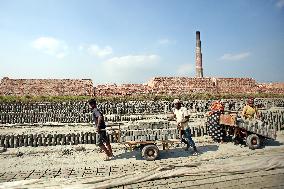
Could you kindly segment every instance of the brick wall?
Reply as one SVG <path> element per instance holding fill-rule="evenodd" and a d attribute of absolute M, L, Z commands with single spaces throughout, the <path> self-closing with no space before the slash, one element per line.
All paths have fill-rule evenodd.
<path fill-rule="evenodd" d="M 280 83 L 258 84 L 253 78 L 202 78 L 180 77 L 155 77 L 146 83 L 144 84 L 100 85 L 93 87 L 92 80 L 88 79 L 10 79 L 6 77 L 1 80 L 0 87 L 0 95 L 12 95 L 21 96 L 25 95 L 38 96 L 62 96 L 66 95 L 77 96 L 94 96 L 94 92 L 96 96 L 116 96 L 139 95 L 151 94 L 156 95 L 174 95 L 194 93 L 209 93 L 213 94 L 220 93 L 229 93 L 233 94 L 240 93 L 271 93 L 284 94 L 284 83 Z"/>
<path fill-rule="evenodd" d="M 134 95 L 149 94 L 151 91 L 150 87 L 146 85 L 140 84 L 126 84 L 118 85 L 112 84 L 114 85 L 99 85 L 95 87 L 95 95 L 100 96 L 117 96 Z"/>
<path fill-rule="evenodd" d="M 251 93 L 256 92 L 257 88 L 257 84 L 255 80 L 251 78 L 217 78 L 216 81 L 216 85 L 218 92 L 225 93 Z"/>
<path fill-rule="evenodd" d="M 175 94 L 203 93 L 203 92 L 216 94 L 217 93 L 229 93 L 233 94 L 240 93 L 255 93 L 259 92 L 276 93 L 284 93 L 284 83 L 271 84 L 259 85 L 254 79 L 250 78 L 201 78 L 179 77 L 155 77 L 145 84 L 112 85 L 99 85 L 95 87 L 95 91 L 97 96 L 127 95 L 156 94 L 166 94 L 170 95 Z"/>
<path fill-rule="evenodd" d="M 284 83 L 262 83 L 258 85 L 258 90 L 259 92 L 263 92 L 268 91 L 272 93 L 283 94 L 284 94 Z"/>
<path fill-rule="evenodd" d="M 67 95 L 72 96 L 94 96 L 94 91 L 93 84 L 91 79 L 10 79 L 5 77 L 1 80 L 0 87 L 0 95 L 9 95 L 22 96 L 26 95 L 35 96 L 63 96 Z"/>

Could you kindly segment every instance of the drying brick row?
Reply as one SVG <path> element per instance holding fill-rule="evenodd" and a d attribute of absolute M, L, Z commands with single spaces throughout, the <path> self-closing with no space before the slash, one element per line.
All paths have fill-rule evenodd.
<path fill-rule="evenodd" d="M 63 145 L 67 145 L 88 144 L 95 144 L 97 139 L 97 137 L 96 133 L 92 132 L 88 132 L 86 133 L 81 133 L 59 134 L 34 134 L 12 135 L 0 135 L 0 146 L 2 147 L 11 148 L 15 148 L 25 146 L 30 146 L 34 147 L 41 146 L 48 146 Z"/>

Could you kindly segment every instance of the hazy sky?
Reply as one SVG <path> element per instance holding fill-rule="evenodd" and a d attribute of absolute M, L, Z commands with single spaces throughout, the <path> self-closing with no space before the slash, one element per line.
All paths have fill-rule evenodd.
<path fill-rule="evenodd" d="M 0 0 L 0 77 L 21 78 L 76 78 L 81 79 L 88 78 L 93 79 L 95 84 L 106 83 L 143 83 L 155 76 L 184 76 L 195 77 L 195 33 L 198 29 L 201 33 L 204 73 L 204 77 L 251 77 L 260 82 L 284 81 L 284 0 L 142 0 Z"/>

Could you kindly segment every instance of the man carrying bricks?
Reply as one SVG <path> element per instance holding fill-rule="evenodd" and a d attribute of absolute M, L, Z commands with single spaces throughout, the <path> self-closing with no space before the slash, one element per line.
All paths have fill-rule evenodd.
<path fill-rule="evenodd" d="M 190 130 L 188 126 L 189 116 L 186 108 L 181 106 L 182 104 L 180 100 L 179 99 L 175 99 L 173 102 L 174 106 L 174 110 L 173 111 L 174 115 L 174 119 L 175 117 L 177 122 L 177 127 L 180 131 L 180 134 L 181 142 L 183 142 L 188 145 L 187 146 L 185 150 L 188 150 L 190 146 L 193 147 L 194 152 L 193 155 L 197 155 L 198 154 L 197 149 L 193 140 L 191 136 L 191 134 Z"/>
<path fill-rule="evenodd" d="M 100 148 L 101 150 L 105 152 L 106 155 L 105 160 L 110 160 L 113 156 L 112 149 L 110 143 L 109 138 L 106 131 L 106 126 L 103 115 L 97 108 L 96 100 L 95 99 L 91 99 L 90 101 L 89 99 L 89 104 L 91 107 L 93 112 L 91 113 L 93 114 L 94 126 L 96 128 L 97 136 L 98 134 L 97 140 L 97 144 Z"/>

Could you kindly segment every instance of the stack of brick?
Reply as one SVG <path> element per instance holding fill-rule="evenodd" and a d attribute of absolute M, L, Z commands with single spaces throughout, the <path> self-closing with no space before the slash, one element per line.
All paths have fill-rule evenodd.
<path fill-rule="evenodd" d="M 1 147 L 10 148 L 15 148 L 25 146 L 25 147 L 30 146 L 35 147 L 42 146 L 46 146 L 67 145 L 88 144 L 95 144 L 98 139 L 98 135 L 94 132 L 84 132 L 86 133 L 80 132 L 82 133 L 78 133 L 58 134 L 60 133 L 52 134 L 19 134 L 15 135 L 11 134 L 7 135 L 0 135 L 0 145 Z"/>
<path fill-rule="evenodd" d="M 145 95 L 150 93 L 151 91 L 151 90 L 147 85 L 139 84 L 126 84 L 118 85 L 114 84 L 112 85 L 99 85 L 95 87 L 95 95 L 98 96 L 116 96 L 135 95 Z"/>
<path fill-rule="evenodd" d="M 17 123 L 37 123 L 41 122 L 42 123 L 48 122 L 71 123 L 83 123 L 90 122 L 92 118 L 91 111 L 87 103 L 85 102 L 70 102 L 66 103 L 65 102 L 61 103 L 0 103 L 0 123 L 4 124 L 8 123 L 12 124 Z"/>
<path fill-rule="evenodd" d="M 273 129 L 273 128 L 278 130 L 279 131 L 283 129 L 284 123 L 284 108 L 273 108 L 269 110 L 261 110 L 260 113 L 260 118 L 263 122 L 265 127 L 269 129 Z"/>
<path fill-rule="evenodd" d="M 91 79 L 10 79 L 5 77 L 1 80 L 0 87 L 0 95 L 7 95 L 22 96 L 26 95 L 35 96 L 94 96 L 94 91 L 93 84 Z"/>
<path fill-rule="evenodd" d="M 214 92 L 214 87 L 211 78 L 200 78 L 180 77 L 155 77 L 148 82 L 148 86 L 149 86 L 156 92 L 158 92 L 168 94 L 180 94 L 196 92 L 204 92 L 205 90 L 208 92 Z"/>
<path fill-rule="evenodd" d="M 180 138 L 179 134 L 179 130 L 177 128 L 176 122 L 171 122 L 164 120 L 147 120 L 149 121 L 142 120 L 144 121 L 132 122 L 128 123 L 121 132 L 120 142 L 131 141 L 148 141 L 163 140 L 178 139 Z M 189 125 L 193 137 L 203 136 L 207 133 L 206 131 L 205 122 L 202 123 L 197 121 L 197 122 L 192 121 L 192 117 L 190 123 L 189 121 Z"/>
<path fill-rule="evenodd" d="M 250 78 L 201 78 L 179 77 L 155 77 L 145 84 L 99 85 L 94 88 L 93 85 L 92 80 L 88 79 L 10 79 L 5 77 L 1 80 L 0 87 L 0 95 L 11 95 L 22 96 L 26 95 L 35 96 L 93 96 L 95 91 L 95 96 L 108 96 L 145 95 L 149 94 L 154 95 L 177 95 L 195 93 L 212 93 L 210 94 L 223 93 L 235 94 L 242 93 L 256 93 L 260 92 L 265 93 L 271 93 L 284 94 L 284 83 L 262 84 L 257 84 L 255 80 Z"/>
<path fill-rule="evenodd" d="M 31 146 L 35 147 L 40 146 L 68 145 L 87 144 L 95 144 L 98 137 L 95 132 L 90 132 L 86 132 L 76 133 L 75 132 L 67 133 L 46 133 L 30 134 L 32 133 L 24 134 L 4 134 L 0 135 L 0 146 L 8 148 L 14 148 L 24 146 Z M 154 119 L 150 116 L 153 119 L 136 121 L 129 121 L 120 128 L 122 128 L 120 142 L 131 141 L 146 141 L 180 139 L 179 133 L 176 127 L 176 122 L 170 122 L 164 119 Z M 252 124 L 244 124 L 239 126 L 253 132 L 258 133 L 271 138 L 276 138 L 276 129 L 281 130 L 284 123 L 284 108 L 274 108 L 269 110 L 261 110 L 260 114 L 263 124 L 259 126 L 259 122 L 255 122 Z M 207 134 L 206 115 L 203 113 L 190 113 L 189 123 L 188 123 L 193 137 L 199 137 Z M 111 142 L 116 142 L 115 137 L 111 135 Z"/>
<path fill-rule="evenodd" d="M 256 133 L 262 136 L 268 137 L 269 138 L 276 139 L 276 128 L 272 125 L 265 125 L 260 123 L 262 122 L 256 121 L 249 121 L 247 122 L 242 122 L 238 123 L 238 125 L 240 128 L 244 128 L 244 129 L 253 133 Z"/>
<path fill-rule="evenodd" d="M 81 123 L 92 123 L 92 116 L 90 106 L 85 102 L 68 102 L 66 103 L 0 103 L 0 124 L 29 124 L 42 123 L 42 124 L 51 122 L 60 124 Z M 144 120 L 148 118 L 152 119 L 154 117 L 165 120 L 164 115 L 172 110 L 173 107 L 172 102 L 166 101 L 129 101 L 127 102 L 103 102 L 98 104 L 99 109 L 104 113 L 107 121 L 115 122 Z M 188 109 L 190 113 L 199 112 L 203 114 L 208 111 L 212 102 L 211 100 L 189 100 L 183 102 L 184 106 Z M 255 103 L 261 107 L 267 109 L 274 107 L 284 107 L 284 99 L 256 99 Z M 228 100 L 224 100 L 225 110 L 236 111 L 241 111 L 247 100 L 226 99 Z M 271 116 L 270 116 L 265 119 L 270 120 L 278 127 L 284 125 L 284 120 L 277 121 Z M 284 112 L 279 110 L 276 114 L 282 115 Z"/>
<path fill-rule="evenodd" d="M 218 78 L 217 77 L 216 82 L 217 91 L 221 93 L 235 94 L 238 93 L 255 93 L 257 90 L 257 85 L 255 80 L 251 78 Z"/>
<path fill-rule="evenodd" d="M 259 84 L 258 87 L 258 92 L 263 93 L 267 92 L 269 93 L 280 94 L 284 94 L 284 83 L 261 83 L 263 84 Z"/>
<path fill-rule="evenodd" d="M 97 133 L 93 132 L 75 132 L 70 130 L 70 133 L 62 132 L 53 132 L 51 131 L 42 133 L 42 132 L 34 134 L 30 132 L 27 133 L 23 132 L 15 134 L 11 133 L 1 134 L 0 137 L 0 147 L 11 148 L 15 148 L 25 146 L 30 146 L 34 147 L 43 146 L 68 145 L 89 144 L 95 144 L 98 139 Z M 120 135 L 120 142 L 131 141 L 152 141 L 161 140 L 180 139 L 179 132 L 176 127 L 176 123 L 163 120 L 152 120 L 148 120 L 129 122 L 123 126 Z M 206 134 L 206 127 L 200 127 L 195 124 L 191 124 L 190 126 L 193 138 L 194 137 L 202 136 Z M 110 135 L 110 142 L 117 142 L 114 135 Z"/>
<path fill-rule="evenodd" d="M 155 77 L 145 84 L 135 84 L 113 85 L 99 85 L 95 87 L 96 96 L 109 96 L 138 95 L 150 94 L 155 95 L 176 95 L 196 93 L 208 93 L 215 94 L 219 93 L 230 94 L 257 93 L 261 92 L 264 93 L 269 93 L 284 94 L 284 83 L 262 84 L 258 84 L 254 79 L 250 78 L 201 78 L 179 77 Z"/>

